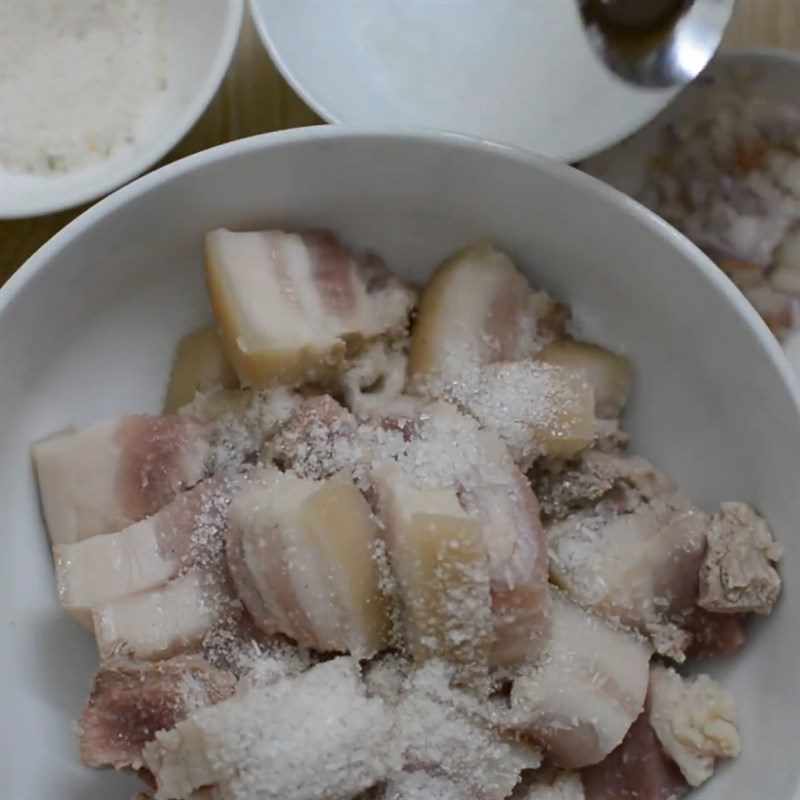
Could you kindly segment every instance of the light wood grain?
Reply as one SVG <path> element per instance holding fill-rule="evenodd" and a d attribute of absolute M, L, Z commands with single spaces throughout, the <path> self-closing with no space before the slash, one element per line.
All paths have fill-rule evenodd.
<path fill-rule="evenodd" d="M 220 90 L 202 117 L 186 137 L 161 163 L 166 163 L 197 151 L 231 140 L 264 132 L 320 123 L 320 119 L 291 90 L 270 61 L 259 40 L 253 23 L 246 15 L 238 48 L 232 65 Z M 740 0 L 723 45 L 724 49 L 747 49 L 769 46 L 800 51 L 800 0 Z M 87 206 L 33 219 L 0 222 L 0 283 L 4 282 L 29 256 L 62 227 L 84 210 Z"/>

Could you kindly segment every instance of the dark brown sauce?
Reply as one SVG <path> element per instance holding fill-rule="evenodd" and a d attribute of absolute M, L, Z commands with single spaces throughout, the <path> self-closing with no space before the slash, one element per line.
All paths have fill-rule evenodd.
<path fill-rule="evenodd" d="M 692 5 L 695 0 L 582 0 L 581 11 L 587 25 L 599 29 L 603 36 L 612 42 L 619 51 L 634 54 L 652 49 L 669 36 L 676 23 Z"/>

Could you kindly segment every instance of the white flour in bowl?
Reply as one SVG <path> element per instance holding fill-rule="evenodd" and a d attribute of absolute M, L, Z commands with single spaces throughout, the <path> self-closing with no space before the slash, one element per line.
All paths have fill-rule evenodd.
<path fill-rule="evenodd" d="M 164 0 L 3 0 L 0 4 L 0 160 L 7 169 L 42 174 L 74 170 L 107 159 L 121 147 L 135 143 L 138 124 L 166 84 L 166 36 Z"/>

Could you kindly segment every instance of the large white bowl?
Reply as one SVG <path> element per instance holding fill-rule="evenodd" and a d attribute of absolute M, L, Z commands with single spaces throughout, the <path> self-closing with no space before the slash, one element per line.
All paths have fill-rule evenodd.
<path fill-rule="evenodd" d="M 635 448 L 675 476 L 695 501 L 709 508 L 730 497 L 746 500 L 763 511 L 786 548 L 784 597 L 770 620 L 753 625 L 747 649 L 729 662 L 711 665 L 737 697 L 745 755 L 723 768 L 697 798 L 791 800 L 798 787 L 798 767 L 794 752 L 798 715 L 798 390 L 777 344 L 748 304 L 713 264 L 681 236 L 632 201 L 571 168 L 511 149 L 453 135 L 364 131 L 328 127 L 291 131 L 243 140 L 192 156 L 140 179 L 90 209 L 35 254 L 0 293 L 0 428 L 2 597 L 2 797 L 17 800 L 108 800 L 129 797 L 135 783 L 117 775 L 87 771 L 78 764 L 73 723 L 85 698 L 96 658 L 90 637 L 60 613 L 28 449 L 31 442 L 71 423 L 81 424 L 119 413 L 159 409 L 173 347 L 180 334 L 210 318 L 201 265 L 203 233 L 215 227 L 328 226 L 354 245 L 376 247 L 404 277 L 423 280 L 443 256 L 472 239 L 488 235 L 510 252 L 534 282 L 570 301 L 587 334 L 628 353 L 636 367 L 636 388 L 627 419 Z"/>
<path fill-rule="evenodd" d="M 136 144 L 122 148 L 109 159 L 82 169 L 54 175 L 33 175 L 7 169 L 0 164 L 0 219 L 38 216 L 72 207 L 104 195 L 141 174 L 168 153 L 191 128 L 206 108 L 222 82 L 236 47 L 243 13 L 243 0 L 169 0 L 165 5 L 169 63 L 166 90 L 160 93 L 152 110 L 142 122 Z"/>

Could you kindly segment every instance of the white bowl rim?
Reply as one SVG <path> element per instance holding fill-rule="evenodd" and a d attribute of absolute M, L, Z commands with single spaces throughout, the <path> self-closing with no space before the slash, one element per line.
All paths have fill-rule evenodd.
<path fill-rule="evenodd" d="M 653 212 L 623 193 L 565 163 L 512 146 L 458 133 L 430 130 L 364 126 L 358 127 L 317 125 L 265 133 L 229 142 L 204 150 L 163 166 L 120 188 L 82 213 L 58 232 L 29 258 L 0 289 L 0 322 L 16 297 L 37 274 L 48 268 L 57 269 L 56 253 L 62 248 L 109 214 L 160 185 L 203 166 L 220 163 L 237 156 L 262 150 L 296 146 L 305 141 L 330 140 L 402 140 L 490 155 L 530 167 L 575 185 L 641 221 L 654 235 L 669 242 L 702 277 L 715 288 L 732 307 L 757 340 L 763 353 L 772 363 L 800 416 L 800 386 L 781 347 L 760 316 L 727 276 L 695 245 Z"/>
<path fill-rule="evenodd" d="M 248 0 L 248 8 L 262 44 L 279 73 L 303 102 L 328 123 L 337 124 L 344 124 L 315 93 L 305 87 L 297 78 L 284 59 L 271 36 L 269 27 L 260 14 L 256 13 L 253 7 L 253 0 Z"/>
<path fill-rule="evenodd" d="M 135 152 L 127 163 L 127 168 L 114 173 L 109 177 L 90 182 L 55 201 L 49 200 L 47 194 L 43 192 L 40 200 L 23 204 L 5 203 L 0 210 L 0 219 L 9 220 L 36 217 L 69 209 L 102 196 L 132 181 L 165 156 L 183 139 L 207 108 L 220 86 L 229 68 L 239 39 L 244 11 L 244 0 L 224 0 L 228 7 L 217 52 L 205 81 L 201 84 L 182 114 L 176 118 L 167 135 L 156 140 L 147 147 Z"/>

